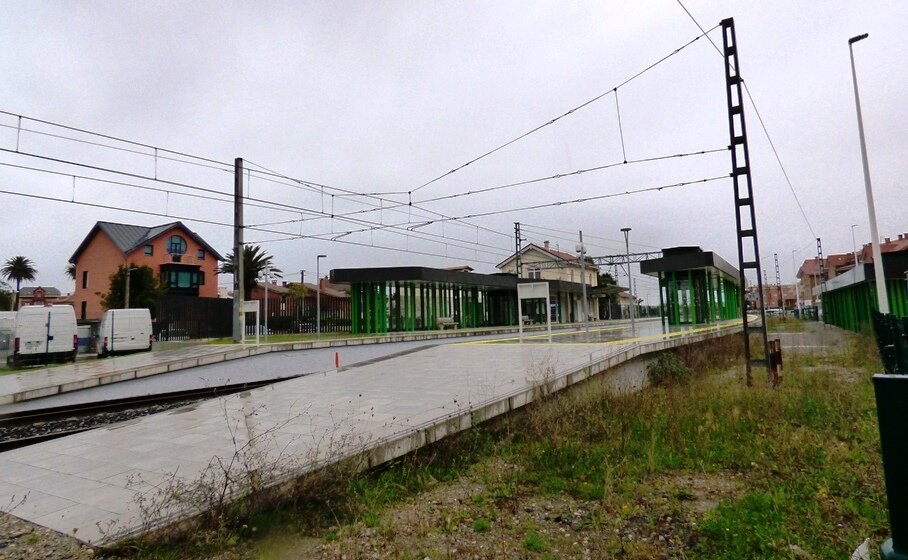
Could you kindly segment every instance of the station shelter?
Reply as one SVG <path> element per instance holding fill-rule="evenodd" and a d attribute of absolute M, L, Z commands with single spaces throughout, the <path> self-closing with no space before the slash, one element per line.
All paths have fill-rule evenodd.
<path fill-rule="evenodd" d="M 663 323 L 671 326 L 706 324 L 741 317 L 741 290 L 738 270 L 718 255 L 695 246 L 662 249 L 662 257 L 639 262 L 642 273 L 659 279 L 660 311 Z"/>
<path fill-rule="evenodd" d="M 439 329 L 452 323 L 461 328 L 473 328 L 495 326 L 514 326 L 518 325 L 517 282 L 534 282 L 530 279 L 518 279 L 516 275 L 507 273 L 485 274 L 458 270 L 423 267 L 375 267 L 365 268 L 335 269 L 331 271 L 331 283 L 350 285 L 351 329 L 352 334 L 367 333 L 376 334 Z M 582 293 L 582 284 L 562 281 L 548 281 L 553 302 Z M 542 324 L 546 322 L 546 311 L 544 303 L 533 301 L 524 304 L 524 321 Z M 549 311 L 555 323 L 562 317 L 559 306 L 554 306 Z"/>
<path fill-rule="evenodd" d="M 814 293 L 821 298 L 823 322 L 848 330 L 855 331 L 870 328 L 872 311 L 878 311 L 878 302 L 875 278 L 875 268 L 872 261 L 861 263 L 856 267 L 816 287 Z M 904 318 L 908 316 L 908 251 L 882 253 L 884 273 L 891 315 Z"/>

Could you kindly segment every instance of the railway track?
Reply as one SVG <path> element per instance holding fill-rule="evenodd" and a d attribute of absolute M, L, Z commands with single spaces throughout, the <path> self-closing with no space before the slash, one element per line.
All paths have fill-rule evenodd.
<path fill-rule="evenodd" d="M 249 382 L 135 397 L 30 411 L 0 414 L 0 452 L 11 450 L 143 416 L 176 408 L 214 397 L 228 395 L 290 379 L 300 376 L 292 376 L 280 379 Z"/>

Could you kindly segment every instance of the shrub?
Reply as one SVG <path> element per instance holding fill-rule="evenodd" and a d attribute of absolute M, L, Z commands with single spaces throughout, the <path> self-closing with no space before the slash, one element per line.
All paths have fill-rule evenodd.
<path fill-rule="evenodd" d="M 647 376 L 651 384 L 655 386 L 670 386 L 674 385 L 685 384 L 690 380 L 691 372 L 678 358 L 673 352 L 663 352 L 647 365 Z"/>

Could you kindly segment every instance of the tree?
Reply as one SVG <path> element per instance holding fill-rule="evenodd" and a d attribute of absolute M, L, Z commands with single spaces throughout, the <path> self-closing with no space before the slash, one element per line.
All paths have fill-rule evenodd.
<path fill-rule="evenodd" d="M 270 275 L 279 278 L 283 275 L 281 270 L 273 266 L 271 256 L 264 252 L 260 246 L 255 246 L 245 245 L 243 249 L 243 265 L 244 299 L 247 300 L 251 299 L 251 295 L 257 279 L 263 276 L 266 268 L 270 269 Z M 219 267 L 218 272 L 222 274 L 235 274 L 235 262 L 234 252 L 229 252 L 223 264 Z"/>
<path fill-rule="evenodd" d="M 607 272 L 599 272 L 597 284 L 599 286 L 617 286 L 617 282 L 611 274 Z M 618 297 L 617 292 L 606 295 L 610 304 L 616 304 Z"/>
<path fill-rule="evenodd" d="M 157 301 L 163 290 L 152 268 L 145 266 L 137 267 L 131 263 L 128 268 L 132 268 L 130 279 L 130 308 L 149 308 L 153 317 L 155 314 Z M 125 295 L 127 266 L 119 265 L 117 271 L 110 276 L 109 292 L 101 295 L 101 304 L 104 309 L 119 309 L 125 307 Z"/>
<path fill-rule="evenodd" d="M 66 266 L 65 270 L 65 274 L 72 280 L 76 280 L 76 265 L 72 263 L 70 263 Z"/>
<path fill-rule="evenodd" d="M 0 280 L 0 310 L 13 310 L 13 292 L 11 287 L 6 283 Z"/>
<path fill-rule="evenodd" d="M 7 260 L 0 272 L 8 281 L 16 280 L 16 287 L 15 304 L 14 309 L 18 308 L 18 303 L 21 281 L 26 280 L 30 281 L 35 279 L 37 275 L 37 271 L 34 267 L 32 262 L 26 257 L 22 256 L 16 256 Z"/>

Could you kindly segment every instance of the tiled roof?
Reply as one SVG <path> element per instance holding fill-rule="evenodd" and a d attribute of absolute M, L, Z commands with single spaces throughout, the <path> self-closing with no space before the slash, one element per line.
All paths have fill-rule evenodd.
<path fill-rule="evenodd" d="M 884 242 L 880 244 L 881 253 L 886 253 L 908 251 L 908 233 L 904 233 L 899 235 L 896 239 L 892 239 L 888 242 Z M 863 246 L 860 255 L 861 262 L 872 262 L 873 258 L 871 244 L 868 243 Z"/>
<path fill-rule="evenodd" d="M 832 254 L 827 257 L 827 268 L 833 267 L 838 268 L 845 266 L 854 264 L 854 255 L 851 253 L 847 253 L 843 254 Z"/>
<path fill-rule="evenodd" d="M 203 239 L 179 221 L 152 227 L 98 221 L 80 245 L 68 262 L 75 263 L 80 255 L 85 249 L 98 231 L 103 231 L 112 241 L 120 251 L 126 254 L 162 235 L 174 229 L 180 229 L 200 245 L 211 255 L 221 262 L 225 259 Z"/>
<path fill-rule="evenodd" d="M 578 255 L 540 246 L 532 243 L 523 247 L 521 251 L 521 256 L 533 249 L 550 256 L 562 262 L 567 266 L 580 266 Z M 515 256 L 511 255 L 495 267 L 500 269 L 506 264 L 513 260 Z M 595 266 L 590 258 L 586 257 L 587 266 Z M 523 262 L 524 265 L 533 263 Z"/>

